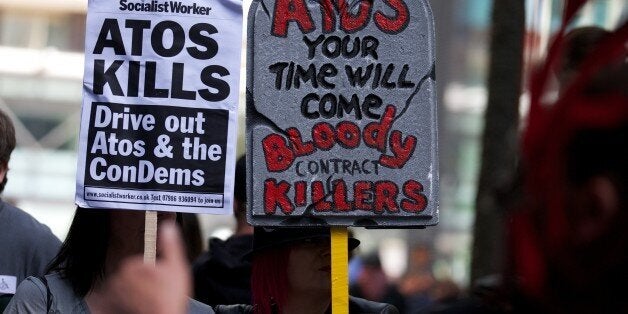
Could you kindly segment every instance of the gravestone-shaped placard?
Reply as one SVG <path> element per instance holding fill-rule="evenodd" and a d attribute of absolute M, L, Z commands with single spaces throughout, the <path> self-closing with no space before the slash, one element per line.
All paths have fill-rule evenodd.
<path fill-rule="evenodd" d="M 434 30 L 432 12 L 425 0 L 255 0 L 249 10 L 247 76 L 247 132 L 249 199 L 249 221 L 255 225 L 290 226 L 322 225 L 380 227 L 417 227 L 436 224 L 438 220 L 438 172 L 436 96 L 434 73 Z"/>

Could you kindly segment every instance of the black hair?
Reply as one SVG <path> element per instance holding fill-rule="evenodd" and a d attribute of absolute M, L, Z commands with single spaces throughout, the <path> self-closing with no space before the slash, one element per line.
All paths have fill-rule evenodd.
<path fill-rule="evenodd" d="M 242 155 L 236 162 L 235 170 L 234 191 L 234 197 L 238 202 L 238 208 L 234 209 L 234 213 L 237 219 L 244 220 L 246 216 L 247 191 L 246 178 L 247 174 L 246 169 L 246 155 Z"/>
<path fill-rule="evenodd" d="M 196 258 L 202 253 L 203 249 L 203 244 L 202 233 L 200 229 L 200 223 L 197 214 L 193 213 L 176 213 L 176 223 L 180 228 L 185 245 L 187 258 L 189 263 L 193 263 Z"/>
<path fill-rule="evenodd" d="M 234 193 L 234 197 L 238 200 L 245 203 L 247 201 L 246 188 L 247 188 L 246 183 L 246 155 L 242 155 L 236 162 L 235 171 Z"/>
<path fill-rule="evenodd" d="M 87 295 L 94 286 L 97 281 L 101 280 L 104 276 L 105 264 L 111 231 L 110 216 L 109 211 L 101 209 L 89 209 L 77 207 L 74 217 L 67 236 L 61 247 L 59 252 L 56 257 L 52 260 L 47 269 L 47 274 L 55 271 L 60 273 L 62 277 L 69 281 L 75 293 L 81 298 Z"/>

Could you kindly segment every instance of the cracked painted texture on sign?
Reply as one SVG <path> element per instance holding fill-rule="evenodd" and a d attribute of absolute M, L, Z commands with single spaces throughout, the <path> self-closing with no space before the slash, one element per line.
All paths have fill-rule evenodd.
<path fill-rule="evenodd" d="M 253 2 L 249 14 L 247 69 L 247 135 L 249 198 L 249 221 L 256 225 L 320 225 L 386 227 L 418 227 L 437 224 L 438 218 L 438 161 L 433 18 L 428 3 L 421 0 L 352 0 L 260 0 Z"/>

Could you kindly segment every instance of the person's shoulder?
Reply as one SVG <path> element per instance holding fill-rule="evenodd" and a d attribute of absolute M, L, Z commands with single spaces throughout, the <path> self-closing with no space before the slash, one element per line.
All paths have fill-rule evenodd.
<path fill-rule="evenodd" d="M 51 231 L 47 226 L 39 222 L 29 214 L 16 207 L 2 202 L 2 227 L 0 231 L 0 247 L 12 256 L 16 270 L 20 275 L 22 279 L 31 275 L 43 275 L 45 269 L 47 265 L 56 255 L 61 246 L 61 242 Z M 2 241 L 2 239 L 10 239 L 10 241 Z"/>
<path fill-rule="evenodd" d="M 349 296 L 349 312 L 354 314 L 361 313 L 377 313 L 394 314 L 398 314 L 399 310 L 394 306 L 390 304 L 371 301 L 357 297 Z"/>
<path fill-rule="evenodd" d="M 213 314 L 215 313 L 213 309 L 209 305 L 205 304 L 193 299 L 190 299 L 189 302 L 188 310 L 188 314 Z"/>
<path fill-rule="evenodd" d="M 37 295 L 46 296 L 46 290 L 45 286 L 40 278 L 33 276 L 28 276 L 25 280 L 21 282 L 16 291 L 16 297 L 20 293 L 27 295 Z"/>
<path fill-rule="evenodd" d="M 7 306 L 4 313 L 46 313 L 46 306 L 47 294 L 45 286 L 39 278 L 30 276 L 23 281 L 18 286 L 15 294 Z"/>
<path fill-rule="evenodd" d="M 2 203 L 4 219 L 8 222 L 8 226 L 12 232 L 17 232 L 24 239 L 32 239 L 39 242 L 44 241 L 55 242 L 60 244 L 60 240 L 53 234 L 49 227 L 41 223 L 28 213 L 19 208 L 3 202 Z"/>

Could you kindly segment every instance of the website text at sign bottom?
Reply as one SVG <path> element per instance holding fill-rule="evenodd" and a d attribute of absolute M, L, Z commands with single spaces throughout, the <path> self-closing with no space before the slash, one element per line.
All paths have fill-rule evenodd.
<path fill-rule="evenodd" d="M 176 206 L 199 207 L 223 207 L 223 194 L 217 194 L 181 193 L 169 191 L 147 191 L 123 189 L 93 187 L 85 186 L 85 192 L 86 200 L 94 201 L 145 204 L 168 205 Z"/>

